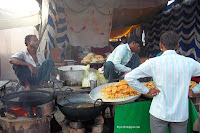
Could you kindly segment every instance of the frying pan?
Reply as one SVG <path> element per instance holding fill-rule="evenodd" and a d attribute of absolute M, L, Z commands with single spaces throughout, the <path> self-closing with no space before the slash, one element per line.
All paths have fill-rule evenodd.
<path fill-rule="evenodd" d="M 96 99 L 98 100 L 96 101 L 92 99 L 91 99 L 88 93 L 83 93 L 69 92 L 62 95 L 58 95 L 57 98 L 57 103 L 60 110 L 66 117 L 68 120 L 75 121 L 85 121 L 90 120 L 96 118 L 99 114 L 100 116 L 101 112 L 104 108 L 104 106 L 99 102 L 103 100 Z M 64 96 L 66 97 L 63 97 Z"/>
<path fill-rule="evenodd" d="M 53 97 L 54 93 L 49 91 L 39 90 L 33 90 L 29 91 L 22 91 L 6 94 L 5 95 L 1 97 L 2 103 L 6 106 L 11 107 L 9 106 L 16 107 L 34 107 L 40 105 L 45 104 L 53 100 Z"/>
<path fill-rule="evenodd" d="M 109 83 L 101 85 L 95 88 L 91 91 L 89 95 L 90 95 L 90 97 L 94 100 L 98 99 L 102 99 L 105 104 L 109 104 L 114 105 L 127 103 L 132 102 L 139 98 L 141 95 L 141 94 L 136 95 L 124 98 L 124 99 L 119 98 L 117 99 L 105 99 L 103 96 L 104 93 L 100 93 L 99 90 L 103 89 L 101 88 L 108 85 L 112 85 L 118 82 L 111 82 L 113 83 Z"/>

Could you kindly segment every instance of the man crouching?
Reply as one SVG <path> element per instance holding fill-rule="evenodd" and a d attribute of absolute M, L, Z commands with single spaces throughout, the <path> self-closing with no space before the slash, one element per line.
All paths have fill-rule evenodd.
<path fill-rule="evenodd" d="M 27 90 L 29 90 L 34 86 L 44 87 L 48 87 L 47 81 L 51 80 L 50 79 L 50 75 L 54 70 L 54 63 L 52 60 L 48 59 L 45 60 L 45 59 L 44 55 L 40 52 L 37 51 L 37 50 L 39 46 L 39 42 L 36 36 L 34 35 L 27 35 L 25 38 L 25 43 L 27 47 L 27 49 L 23 51 L 17 52 L 16 54 L 12 55 L 9 61 L 12 65 L 13 63 L 13 68 L 17 77 L 19 80 L 21 87 L 23 87 Z"/>

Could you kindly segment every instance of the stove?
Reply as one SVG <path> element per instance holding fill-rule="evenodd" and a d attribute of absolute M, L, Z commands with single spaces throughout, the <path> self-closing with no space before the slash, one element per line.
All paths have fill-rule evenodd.
<path fill-rule="evenodd" d="M 31 91 L 26 91 L 16 92 L 4 95 L 2 98 L 3 107 L 1 108 L 0 109 L 0 122 L 2 126 L 2 132 L 5 133 L 50 133 L 50 122 L 53 117 L 53 115 L 55 111 L 55 101 L 53 100 L 53 96 L 52 92 L 38 90 L 35 90 Z"/>
<path fill-rule="evenodd" d="M 102 115 L 97 116 L 94 120 L 82 121 L 70 121 L 66 119 L 63 121 L 61 127 L 62 125 L 62 133 L 72 133 L 70 132 L 76 133 L 74 132 L 79 133 L 102 133 L 103 131 L 104 123 L 104 119 Z"/>

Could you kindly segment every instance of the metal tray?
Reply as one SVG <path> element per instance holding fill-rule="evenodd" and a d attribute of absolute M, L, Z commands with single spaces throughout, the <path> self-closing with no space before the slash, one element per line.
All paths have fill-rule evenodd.
<path fill-rule="evenodd" d="M 141 96 L 141 94 L 136 95 L 124 98 L 124 99 L 119 98 L 117 99 L 111 100 L 113 99 L 106 99 L 103 97 L 103 93 L 97 92 L 102 89 L 102 87 L 109 85 L 111 85 L 116 83 L 118 82 L 111 82 L 113 83 L 109 83 L 102 85 L 101 85 L 97 87 L 92 90 L 91 90 L 90 94 L 89 94 L 92 99 L 95 100 L 99 98 L 103 100 L 103 103 L 108 104 L 114 105 L 127 103 L 132 102 L 133 102 Z"/>

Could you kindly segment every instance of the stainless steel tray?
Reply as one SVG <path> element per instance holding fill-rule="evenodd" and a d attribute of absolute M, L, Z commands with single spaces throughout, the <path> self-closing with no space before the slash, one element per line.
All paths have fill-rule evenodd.
<path fill-rule="evenodd" d="M 133 102 L 141 96 L 141 94 L 136 95 L 124 98 L 124 99 L 119 98 L 117 99 L 111 100 L 113 99 L 106 99 L 103 97 L 103 93 L 97 92 L 102 89 L 102 87 L 109 85 L 111 85 L 116 83 L 118 82 L 112 82 L 114 83 L 109 83 L 102 85 L 101 85 L 97 87 L 92 90 L 91 90 L 90 94 L 89 94 L 92 99 L 95 100 L 99 98 L 103 100 L 103 103 L 108 104 L 114 105 L 127 103 L 132 102 Z"/>

